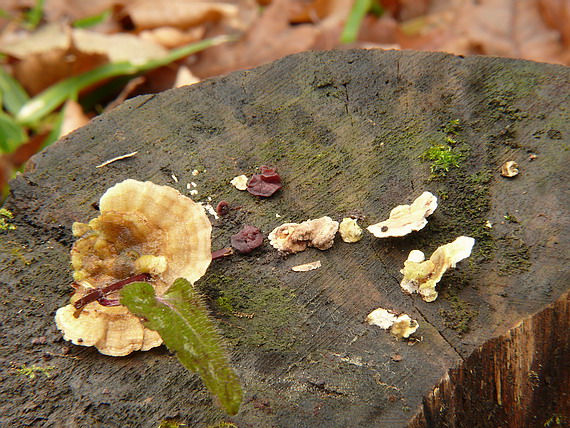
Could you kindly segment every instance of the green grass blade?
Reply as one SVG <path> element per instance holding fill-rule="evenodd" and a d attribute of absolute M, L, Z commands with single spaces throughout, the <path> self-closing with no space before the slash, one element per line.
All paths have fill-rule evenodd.
<path fill-rule="evenodd" d="M 78 28 L 89 28 L 102 23 L 106 21 L 106 20 L 112 16 L 112 12 L 109 8 L 101 13 L 96 15 L 76 20 L 72 24 L 73 27 Z"/>
<path fill-rule="evenodd" d="M 0 154 L 4 154 L 11 153 L 26 141 L 28 137 L 24 129 L 8 115 L 0 111 Z"/>
<path fill-rule="evenodd" d="M 38 26 L 42 19 L 43 15 L 44 4 L 45 0 L 36 0 L 34 7 L 25 13 L 25 18 L 28 29 L 34 29 Z"/>
<path fill-rule="evenodd" d="M 237 414 L 242 398 L 242 392 L 239 380 L 229 364 L 221 336 L 208 315 L 208 311 L 199 295 L 187 280 L 180 278 L 161 296 L 156 296 L 153 287 L 147 283 L 132 283 L 125 286 L 121 293 L 121 303 L 136 315 L 146 318 L 145 326 L 158 332 L 169 349 L 174 352 L 185 367 L 201 376 L 210 393 L 216 396 L 223 408 L 231 415 Z"/>
<path fill-rule="evenodd" d="M 356 41 L 361 23 L 364 18 L 370 9 L 372 4 L 372 0 L 356 0 L 354 3 L 350 13 L 348 17 L 340 39 L 341 43 L 352 43 Z"/>
<path fill-rule="evenodd" d="M 25 103 L 29 101 L 29 96 L 18 81 L 1 67 L 0 68 L 0 92 L 2 95 L 3 104 L 6 111 L 15 116 Z"/>
<path fill-rule="evenodd" d="M 127 62 L 105 64 L 97 68 L 76 76 L 71 77 L 51 86 L 41 93 L 29 100 L 18 112 L 16 118 L 20 124 L 30 124 L 38 121 L 53 111 L 69 98 L 78 93 L 83 89 L 91 85 L 109 78 L 124 75 L 134 74 L 148 71 L 155 68 L 169 64 L 177 60 L 189 55 L 234 39 L 227 36 L 220 36 L 181 47 L 173 50 L 167 55 L 161 58 L 152 60 L 142 64 L 134 64 Z"/>

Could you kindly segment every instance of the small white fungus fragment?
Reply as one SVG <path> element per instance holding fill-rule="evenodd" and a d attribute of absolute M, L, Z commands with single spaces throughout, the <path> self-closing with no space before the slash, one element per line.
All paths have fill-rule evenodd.
<path fill-rule="evenodd" d="M 434 212 L 438 205 L 436 196 L 429 192 L 423 192 L 411 205 L 401 205 L 396 207 L 391 211 L 388 219 L 382 222 L 369 226 L 368 231 L 378 238 L 395 237 L 405 236 L 413 231 L 419 231 L 427 225 L 426 218 Z"/>
<path fill-rule="evenodd" d="M 197 187 L 197 184 L 195 182 L 192 182 L 190 183 L 192 187 L 195 187 L 193 188 Z"/>
<path fill-rule="evenodd" d="M 171 176 L 174 181 L 174 182 L 178 183 L 178 179 L 173 173 Z"/>
<path fill-rule="evenodd" d="M 209 203 L 207 204 L 203 202 L 199 202 L 199 203 L 207 213 L 214 217 L 216 219 L 220 218 L 219 217 L 216 211 Z"/>
<path fill-rule="evenodd" d="M 191 174 L 193 175 L 191 176 L 197 176 L 199 173 L 199 171 L 195 169 L 194 169 Z"/>
<path fill-rule="evenodd" d="M 390 332 L 395 336 L 402 338 L 407 338 L 417 330 L 419 326 L 418 322 L 411 319 L 408 315 L 404 314 L 399 315 L 392 311 L 381 308 L 377 308 L 367 316 L 366 320 L 369 324 L 378 326 L 386 330 L 390 329 Z"/>
<path fill-rule="evenodd" d="M 339 228 L 339 232 L 343 241 L 349 243 L 353 243 L 357 242 L 362 239 L 363 231 L 357 223 L 357 220 L 352 218 L 343 218 L 340 224 Z"/>
<path fill-rule="evenodd" d="M 233 178 L 230 182 L 235 188 L 242 191 L 247 190 L 247 187 L 248 179 L 246 175 L 241 175 Z"/>
<path fill-rule="evenodd" d="M 191 187 L 190 183 L 187 183 L 186 186 L 187 190 L 190 190 L 191 188 Z"/>
<path fill-rule="evenodd" d="M 319 260 L 312 262 L 295 266 L 291 268 L 293 271 L 298 272 L 305 272 L 317 269 L 321 267 L 321 262 L 322 261 Z"/>
<path fill-rule="evenodd" d="M 198 190 L 192 189 L 194 190 L 190 190 L 189 194 L 193 196 L 197 195 L 198 194 Z"/>

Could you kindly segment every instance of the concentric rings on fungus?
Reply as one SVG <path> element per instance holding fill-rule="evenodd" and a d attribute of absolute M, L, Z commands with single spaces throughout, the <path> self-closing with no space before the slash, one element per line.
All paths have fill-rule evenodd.
<path fill-rule="evenodd" d="M 73 224 L 73 233 L 78 239 L 71 249 L 71 261 L 74 272 L 74 292 L 69 305 L 58 309 L 55 320 L 65 339 L 79 345 L 96 347 L 101 353 L 114 356 L 124 356 L 136 350 L 147 350 L 160 345 L 162 341 L 157 332 L 145 328 L 140 320 L 125 307 L 116 303 L 120 292 L 114 291 L 97 298 L 102 290 L 109 290 L 109 286 L 146 273 L 158 296 L 163 294 L 176 278 L 182 277 L 193 283 L 203 275 L 211 262 L 211 225 L 202 207 L 170 187 L 128 179 L 107 190 L 98 203 L 102 214 L 87 224 L 77 223 Z"/>

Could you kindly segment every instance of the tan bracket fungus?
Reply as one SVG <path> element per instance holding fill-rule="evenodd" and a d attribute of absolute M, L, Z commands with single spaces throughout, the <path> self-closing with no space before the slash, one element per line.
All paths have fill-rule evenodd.
<path fill-rule="evenodd" d="M 436 196 L 429 192 L 423 192 L 411 205 L 400 205 L 391 210 L 388 220 L 370 226 L 366 229 L 375 236 L 379 238 L 394 237 L 399 237 L 404 236 L 414 231 L 419 231 L 427 225 L 426 218 L 434 212 L 438 205 Z"/>
<path fill-rule="evenodd" d="M 141 321 L 124 306 L 105 306 L 94 300 L 78 310 L 73 304 L 94 290 L 143 273 L 150 274 L 150 282 L 158 295 L 162 295 L 175 279 L 182 277 L 193 283 L 204 274 L 211 261 L 211 225 L 202 207 L 170 187 L 128 179 L 108 189 L 101 198 L 99 204 L 101 215 L 87 224 L 77 223 L 73 225 L 74 236 L 79 237 L 71 249 L 71 260 L 74 271 L 75 291 L 69 305 L 58 309 L 55 319 L 57 326 L 64 334 L 64 338 L 78 345 L 94 346 L 103 354 L 114 356 L 124 356 L 136 350 L 148 350 L 161 344 L 162 340 L 158 333 L 144 327 Z M 112 299 L 118 298 L 118 291 L 105 297 Z"/>
<path fill-rule="evenodd" d="M 324 250 L 328 249 L 333 246 L 334 239 L 339 227 L 339 223 L 332 220 L 328 215 L 317 219 L 305 221 L 299 224 L 295 223 L 286 223 L 274 229 L 268 236 L 271 245 L 278 250 L 289 253 L 296 253 L 304 250 L 309 246 Z"/>
<path fill-rule="evenodd" d="M 473 247 L 475 243 L 475 239 L 470 237 L 461 236 L 454 241 L 437 248 L 432 255 L 429 260 L 425 260 L 425 254 L 418 250 L 412 250 L 409 254 L 408 258 L 404 263 L 404 267 L 400 272 L 405 275 L 400 284 L 403 290 L 408 293 L 419 293 L 425 302 L 431 302 L 437 299 L 438 293 L 434 290 L 437 284 L 445 272 L 450 268 L 454 268 L 458 262 L 470 256 Z"/>

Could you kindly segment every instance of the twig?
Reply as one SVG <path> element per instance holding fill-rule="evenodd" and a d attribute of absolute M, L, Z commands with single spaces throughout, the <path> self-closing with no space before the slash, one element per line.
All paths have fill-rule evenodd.
<path fill-rule="evenodd" d="M 99 165 L 94 168 L 100 168 L 119 160 L 120 160 L 134 156 L 139 152 L 137 151 L 131 153 L 116 157 L 106 161 Z"/>

